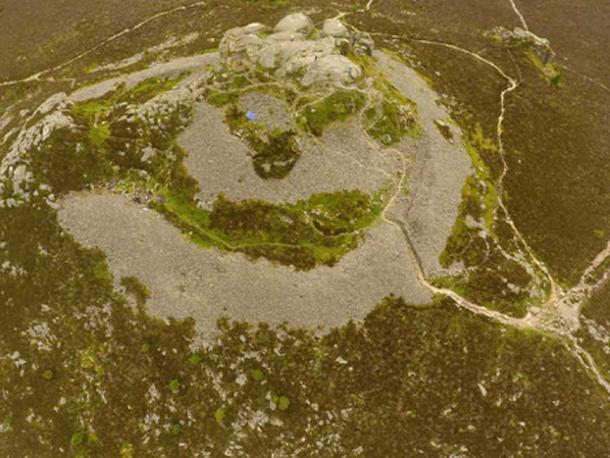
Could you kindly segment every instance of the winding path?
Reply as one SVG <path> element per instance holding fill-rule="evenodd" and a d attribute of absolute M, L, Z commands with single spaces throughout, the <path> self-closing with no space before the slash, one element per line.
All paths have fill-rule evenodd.
<path fill-rule="evenodd" d="M 120 37 L 138 29 L 159 18 L 179 12 L 206 5 L 205 1 L 198 1 L 188 5 L 183 5 L 159 12 L 143 20 L 135 25 L 114 34 L 90 48 L 67 61 L 50 68 L 41 71 L 24 78 L 0 82 L 0 87 L 5 87 L 17 84 L 35 81 L 42 81 L 41 76 L 61 69 L 81 59 L 94 52 L 98 49 Z M 60 81 L 53 78 L 47 78 L 46 81 Z"/>
<path fill-rule="evenodd" d="M 526 21 L 524 17 L 519 10 L 515 2 L 515 0 L 509 0 L 510 3 L 514 11 L 519 18 L 521 23 L 523 27 L 526 31 L 529 31 L 529 29 Z"/>
<path fill-rule="evenodd" d="M 524 318 L 515 318 L 479 305 L 466 299 L 450 289 L 436 287 L 428 281 L 413 245 L 408 231 L 401 222 L 387 216 L 387 209 L 382 214 L 383 219 L 401 230 L 418 271 L 418 277 L 421 283 L 434 294 L 443 294 L 453 299 L 457 306 L 507 325 L 519 328 L 531 328 L 552 333 L 563 339 L 568 349 L 590 373 L 599 384 L 610 394 L 610 384 L 600 372 L 592 356 L 578 344 L 573 334 L 580 325 L 578 312 L 585 298 L 600 285 L 601 281 L 592 286 L 584 288 L 586 277 L 602 263 L 610 254 L 610 245 L 600 253 L 585 271 L 579 283 L 575 287 L 565 290 L 558 285 L 543 262 L 537 258 L 527 242 L 512 220 L 502 200 L 500 191 L 498 193 L 498 204 L 505 212 L 507 221 L 517 238 L 521 241 L 532 261 L 547 277 L 550 287 L 549 296 L 540 315 L 536 316 L 529 313 Z M 376 33 L 378 35 L 413 41 L 424 44 L 448 48 L 468 55 L 492 68 L 506 80 L 509 85 L 500 93 L 500 112 L 497 122 L 497 140 L 503 166 L 503 170 L 497 184 L 501 191 L 502 182 L 508 171 L 502 139 L 504 133 L 505 101 L 507 95 L 519 87 L 519 82 L 507 74 L 495 63 L 470 50 L 448 43 L 430 40 L 410 38 L 406 36 L 392 34 Z M 578 305 L 572 305 L 576 299 Z"/>

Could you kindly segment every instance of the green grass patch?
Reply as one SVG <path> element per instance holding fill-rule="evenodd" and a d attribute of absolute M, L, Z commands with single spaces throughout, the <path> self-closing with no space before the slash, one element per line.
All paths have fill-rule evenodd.
<path fill-rule="evenodd" d="M 71 110 L 72 115 L 79 121 L 90 124 L 96 123 L 96 121 L 103 120 L 111 113 L 113 108 L 116 104 L 125 102 L 131 104 L 141 104 L 158 95 L 168 91 L 175 87 L 181 76 L 175 79 L 163 78 L 151 78 L 140 82 L 130 89 L 127 89 L 124 84 L 120 86 L 112 93 L 96 99 L 75 103 Z"/>
<path fill-rule="evenodd" d="M 494 217 L 496 209 L 498 205 L 498 197 L 491 170 L 487 165 L 482 158 L 482 152 L 487 151 L 493 153 L 498 154 L 498 150 L 494 141 L 484 135 L 481 125 L 477 124 L 474 130 L 467 135 L 465 141 L 465 147 L 470 157 L 477 176 L 481 184 L 481 188 L 479 197 L 481 205 L 482 215 L 481 215 L 487 229 L 492 233 L 494 226 Z"/>
<path fill-rule="evenodd" d="M 93 124 L 98 117 L 104 117 L 111 111 L 112 99 L 108 98 L 102 98 L 76 103 L 72 108 L 72 113 L 77 119 L 82 118 L 88 123 Z"/>
<path fill-rule="evenodd" d="M 256 92 L 266 94 L 282 100 L 289 104 L 295 100 L 296 96 L 293 90 L 275 82 L 263 81 L 259 81 L 264 78 L 262 74 L 258 75 L 252 76 L 260 82 L 253 86 L 245 75 L 237 75 L 227 82 L 223 82 L 223 89 L 211 89 L 206 96 L 206 101 L 212 105 L 220 108 L 232 104 L 236 104 L 241 96 L 251 92 Z"/>
<path fill-rule="evenodd" d="M 410 136 L 415 138 L 421 135 L 421 130 L 415 119 L 412 110 L 406 105 L 401 105 L 390 99 L 384 99 L 381 103 L 371 110 L 367 110 L 365 117 L 371 122 L 367 128 L 367 133 L 372 137 L 384 145 L 389 146 L 398 142 L 405 136 Z"/>
<path fill-rule="evenodd" d="M 495 218 L 495 213 L 498 203 L 498 197 L 490 170 L 481 157 L 481 151 L 485 150 L 497 153 L 497 148 L 493 141 L 485 136 L 480 125 L 477 124 L 474 130 L 464 136 L 464 145 L 471 159 L 475 173 L 467 178 L 462 191 L 462 199 L 457 218 L 446 246 L 440 258 L 441 265 L 448 267 L 454 262 L 461 261 L 468 267 L 476 265 L 483 259 L 486 244 L 479 234 L 482 226 L 490 236 L 494 238 Z M 470 227 L 466 224 L 467 219 L 472 220 Z"/>
<path fill-rule="evenodd" d="M 544 78 L 551 84 L 556 87 L 560 86 L 562 79 L 562 74 L 560 66 L 556 62 L 552 62 L 544 63 L 532 49 L 526 49 L 525 54 L 528 59 L 535 67 Z"/>
<path fill-rule="evenodd" d="M 472 162 L 475 173 L 467 178 L 462 191 L 462 198 L 457 217 L 445 247 L 439 258 L 440 263 L 445 269 L 456 263 L 461 262 L 467 270 L 455 276 L 436 279 L 438 285 L 448 287 L 480 304 L 513 316 L 522 316 L 526 314 L 528 304 L 536 302 L 537 298 L 531 295 L 530 284 L 533 280 L 529 274 L 521 265 L 505 256 L 498 245 L 505 242 L 506 236 L 512 237 L 512 233 L 498 235 L 496 228 L 504 229 L 497 221 L 498 196 L 491 171 L 482 158 L 482 153 L 497 154 L 497 147 L 493 141 L 484 135 L 482 128 L 478 125 L 464 136 L 464 144 Z"/>
<path fill-rule="evenodd" d="M 70 439 L 70 444 L 75 457 L 84 458 L 90 456 L 93 450 L 96 446 L 98 442 L 98 439 L 96 434 L 92 432 L 82 430 L 77 432 L 73 433 Z"/>
<path fill-rule="evenodd" d="M 240 95 L 240 91 L 235 90 L 233 91 L 212 91 L 207 95 L 206 100 L 212 105 L 218 107 L 223 107 L 229 104 L 237 103 Z"/>
<path fill-rule="evenodd" d="M 204 247 L 217 247 L 225 250 L 243 252 L 255 258 L 262 257 L 303 270 L 310 269 L 318 265 L 334 265 L 343 255 L 357 247 L 365 229 L 375 222 L 381 211 L 381 196 L 372 197 L 360 191 L 342 191 L 334 193 L 314 194 L 311 198 L 292 204 L 276 205 L 256 200 L 232 202 L 220 195 L 211 210 L 201 209 L 195 206 L 193 202 L 166 191 L 163 205 L 156 202 L 153 206 L 189 235 L 193 241 Z"/>
<path fill-rule="evenodd" d="M 131 104 L 140 104 L 145 102 L 156 96 L 168 91 L 174 88 L 181 78 L 179 77 L 175 79 L 163 78 L 150 78 L 139 83 L 129 90 L 118 94 L 117 102 L 127 102 Z"/>
<path fill-rule="evenodd" d="M 300 126 L 314 135 L 321 136 L 325 128 L 336 121 L 344 120 L 357 113 L 366 104 L 366 96 L 362 93 L 358 91 L 338 91 L 331 94 L 319 101 L 306 106 L 300 110 L 297 114 Z"/>
<path fill-rule="evenodd" d="M 97 149 L 101 149 L 105 147 L 106 141 L 110 135 L 110 129 L 108 124 L 103 123 L 91 127 L 88 133 L 89 138 L 91 142 Z"/>
<path fill-rule="evenodd" d="M 368 124 L 367 131 L 369 135 L 384 145 L 388 146 L 396 143 L 405 136 L 409 136 L 413 138 L 419 138 L 423 130 L 417 120 L 417 108 L 415 103 L 402 93 L 392 84 L 370 56 L 349 54 L 348 57 L 355 63 L 360 65 L 367 77 L 373 78 L 375 89 L 382 95 L 382 101 L 371 108 L 364 114 Z M 390 56 L 395 59 L 399 59 L 395 53 Z"/>

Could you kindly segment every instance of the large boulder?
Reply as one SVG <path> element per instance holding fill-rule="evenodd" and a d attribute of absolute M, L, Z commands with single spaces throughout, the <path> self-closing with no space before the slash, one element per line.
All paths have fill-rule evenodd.
<path fill-rule="evenodd" d="M 361 54 L 372 55 L 375 44 L 373 39 L 369 33 L 365 32 L 358 31 L 353 37 L 353 43 L 352 47 L 355 54 Z"/>
<path fill-rule="evenodd" d="M 349 31 L 345 25 L 337 18 L 331 18 L 324 21 L 322 31 L 327 36 L 338 38 L 345 38 L 349 36 Z"/>
<path fill-rule="evenodd" d="M 267 41 L 272 42 L 284 42 L 297 41 L 301 41 L 305 39 L 305 35 L 299 32 L 279 32 L 270 34 L 267 38 Z"/>
<path fill-rule="evenodd" d="M 309 17 L 302 13 L 296 13 L 285 17 L 277 24 L 271 33 L 271 29 L 260 23 L 253 23 L 244 27 L 231 29 L 226 32 L 218 47 L 222 60 L 230 71 L 243 71 L 258 66 L 273 72 L 277 77 L 288 77 L 297 79 L 307 86 L 318 84 L 344 85 L 353 83 L 361 74 L 361 68 L 343 56 L 349 52 L 360 53 L 370 53 L 373 46 L 372 38 L 366 33 L 352 32 L 336 18 L 325 20 L 321 34 L 310 34 L 314 29 L 313 23 Z"/>
<path fill-rule="evenodd" d="M 293 33 L 297 32 L 302 33 L 306 35 L 313 29 L 314 25 L 312 20 L 306 15 L 302 13 L 293 13 L 281 19 L 279 23 L 275 27 L 273 31 L 277 33 L 282 32 L 289 32 Z"/>
<path fill-rule="evenodd" d="M 285 61 L 294 55 L 307 53 L 310 46 L 308 42 L 302 40 L 298 41 L 271 43 L 262 49 L 258 55 L 258 62 L 263 68 L 272 69 L 282 66 Z"/>
<path fill-rule="evenodd" d="M 258 53 L 258 64 L 267 69 L 277 69 L 278 76 L 282 76 L 299 74 L 303 74 L 305 69 L 317 59 L 325 55 L 335 54 L 335 41 L 332 37 L 327 37 L 316 40 L 307 40 L 300 34 L 293 34 L 293 40 L 283 40 L 271 39 L 275 35 L 283 35 L 284 33 L 270 35 L 267 39 L 267 45 Z"/>
<path fill-rule="evenodd" d="M 284 51 L 283 55 L 285 58 L 278 69 L 277 73 L 279 77 L 287 76 L 304 75 L 309 67 L 317 60 L 327 55 L 335 54 L 335 43 L 332 37 L 327 37 L 313 41 L 304 41 L 305 46 L 297 52 L 289 53 Z"/>
<path fill-rule="evenodd" d="M 305 86 L 310 86 L 314 84 L 327 83 L 333 85 L 344 85 L 352 83 L 361 76 L 361 71 L 360 67 L 344 56 L 340 55 L 327 55 L 317 59 L 316 58 L 301 80 L 301 84 Z"/>
<path fill-rule="evenodd" d="M 226 32 L 219 44 L 219 53 L 224 60 L 237 55 L 241 55 L 251 60 L 256 56 L 265 43 L 256 33 L 247 33 L 245 28 L 234 28 Z"/>
<path fill-rule="evenodd" d="M 256 23 L 251 23 L 247 25 L 242 28 L 245 33 L 250 34 L 266 33 L 271 31 L 271 28 L 266 25 L 261 23 L 255 22 Z"/>

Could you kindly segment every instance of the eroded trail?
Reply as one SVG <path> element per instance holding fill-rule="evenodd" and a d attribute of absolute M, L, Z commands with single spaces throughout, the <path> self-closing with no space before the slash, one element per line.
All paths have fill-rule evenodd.
<path fill-rule="evenodd" d="M 188 5 L 183 5 L 159 12 L 130 27 L 124 29 L 112 35 L 90 48 L 82 52 L 69 60 L 50 68 L 41 71 L 24 78 L 0 82 L 0 87 L 5 87 L 17 84 L 35 81 L 41 81 L 42 76 L 64 68 L 69 65 L 89 55 L 105 45 L 121 37 L 138 29 L 159 18 L 179 12 L 203 6 L 207 3 L 203 1 L 198 1 Z M 52 78 L 46 78 L 47 81 L 59 81 Z"/>
<path fill-rule="evenodd" d="M 402 222 L 388 215 L 390 206 L 382 213 L 382 218 L 402 232 L 417 271 L 419 282 L 434 294 L 443 294 L 453 299 L 457 306 L 507 325 L 519 328 L 532 328 L 550 332 L 566 339 L 566 346 L 597 381 L 610 395 L 610 384 L 600 372 L 592 356 L 578 344 L 573 334 L 579 327 L 579 309 L 590 293 L 601 284 L 601 280 L 592 285 L 587 284 L 587 279 L 610 255 L 610 244 L 600 253 L 586 270 L 580 282 L 574 287 L 564 291 L 554 279 L 545 264 L 537 257 L 512 219 L 501 197 L 503 181 L 509 170 L 505 157 L 503 138 L 507 95 L 516 90 L 519 85 L 518 80 L 505 73 L 497 64 L 474 52 L 449 43 L 422 39 L 411 39 L 419 43 L 445 47 L 468 55 L 492 68 L 506 80 L 509 85 L 500 93 L 500 110 L 497 122 L 497 136 L 498 150 L 504 167 L 496 184 L 499 188 L 498 197 L 498 205 L 505 212 L 507 222 L 535 266 L 543 272 L 549 283 L 549 295 L 540 315 L 535 316 L 529 313 L 524 318 L 515 318 L 487 308 L 466 299 L 452 290 L 445 288 L 438 288 L 430 283 L 412 242 L 408 230 Z M 406 39 L 406 37 L 379 33 L 393 38 Z M 604 272 L 603 279 L 607 278 L 610 273 Z M 391 204 L 396 199 L 391 199 Z"/>
<path fill-rule="evenodd" d="M 568 349 L 574 354 L 584 367 L 588 369 L 602 387 L 610 394 L 610 383 L 606 379 L 600 372 L 595 361 L 591 355 L 585 350 L 580 346 L 573 336 L 570 340 L 571 346 L 568 346 Z"/>
<path fill-rule="evenodd" d="M 512 317 L 476 304 L 466 299 L 450 289 L 437 287 L 430 283 L 426 271 L 414 245 L 413 245 L 409 231 L 402 219 L 392 216 L 391 212 L 393 207 L 404 194 L 404 188 L 405 182 L 408 176 L 408 159 L 406 153 L 394 148 L 387 148 L 386 152 L 397 155 L 401 159 L 402 167 L 398 180 L 380 215 L 383 221 L 389 224 L 395 228 L 402 234 L 414 267 L 415 267 L 418 281 L 433 294 L 440 294 L 448 296 L 453 299 L 457 306 L 466 310 L 482 315 L 500 322 L 504 324 L 522 328 L 531 327 L 531 324 L 526 320 Z M 361 110 L 358 116 L 362 131 L 366 131 L 362 122 L 362 115 L 370 105 L 366 104 Z M 373 150 L 379 148 L 373 139 L 367 136 L 367 138 Z"/>
<path fill-rule="evenodd" d="M 526 21 L 524 17 L 519 10 L 515 2 L 515 0 L 509 0 L 514 11 L 519 18 L 522 25 L 525 30 L 529 31 L 529 29 Z"/>

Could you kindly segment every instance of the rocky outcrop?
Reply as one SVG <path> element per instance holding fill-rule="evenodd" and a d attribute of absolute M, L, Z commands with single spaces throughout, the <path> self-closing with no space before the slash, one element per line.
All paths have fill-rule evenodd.
<path fill-rule="evenodd" d="M 361 71 L 360 67 L 354 64 L 347 58 L 341 55 L 326 55 L 314 60 L 301 80 L 301 83 L 305 86 L 310 86 L 317 83 L 348 83 L 358 79 L 361 75 Z"/>
<path fill-rule="evenodd" d="M 304 86 L 321 85 L 342 86 L 352 84 L 362 76 L 362 69 L 345 56 L 349 53 L 371 53 L 374 45 L 369 34 L 358 32 L 352 32 L 338 19 L 328 19 L 324 23 L 321 31 L 315 29 L 310 18 L 302 13 L 296 13 L 285 17 L 272 29 L 260 23 L 253 23 L 246 26 L 229 30 L 220 42 L 219 51 L 224 64 L 232 71 L 242 71 L 258 67 L 273 73 L 278 77 L 295 79 Z"/>
<path fill-rule="evenodd" d="M 9 148 L 8 152 L 0 164 L 0 207 L 15 207 L 39 193 L 48 191 L 46 185 L 36 186 L 30 167 L 29 151 L 45 142 L 55 130 L 74 126 L 72 118 L 64 113 L 68 104 L 66 93 L 58 93 L 47 99 L 29 118 L 42 117 L 29 127 L 24 127 L 19 133 Z"/>
<path fill-rule="evenodd" d="M 532 50 L 543 63 L 546 64 L 550 63 L 554 58 L 555 54 L 550 45 L 549 40 L 541 37 L 529 31 L 523 29 L 519 27 L 515 27 L 513 30 L 509 30 L 503 27 L 496 27 L 491 32 L 491 36 L 499 42 L 512 46 L 524 46 Z"/>

